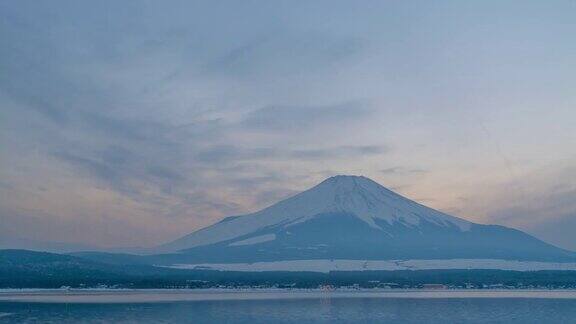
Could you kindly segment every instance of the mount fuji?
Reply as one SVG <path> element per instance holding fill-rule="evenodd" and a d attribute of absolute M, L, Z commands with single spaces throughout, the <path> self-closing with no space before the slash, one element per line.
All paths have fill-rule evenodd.
<path fill-rule="evenodd" d="M 298 262 L 305 260 L 317 263 L 322 260 L 361 260 L 373 262 L 381 260 L 501 260 L 529 262 L 576 262 L 576 253 L 561 249 L 539 240 L 521 231 L 502 226 L 478 224 L 434 210 L 404 197 L 365 177 L 359 176 L 336 176 L 327 179 L 314 187 L 262 210 L 248 215 L 228 217 L 215 224 L 158 247 L 164 254 L 166 263 L 203 264 Z"/>

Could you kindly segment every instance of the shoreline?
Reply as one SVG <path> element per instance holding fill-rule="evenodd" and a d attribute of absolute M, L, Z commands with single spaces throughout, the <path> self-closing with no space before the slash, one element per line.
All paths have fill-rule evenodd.
<path fill-rule="evenodd" d="M 97 304 L 120 303 L 143 303 L 176 302 L 211 301 L 272 300 L 317 299 L 348 298 L 422 298 L 427 299 L 506 298 L 560 299 L 576 299 L 576 290 L 525 290 L 515 289 L 505 290 L 485 289 L 477 290 L 453 289 L 447 290 L 403 289 L 392 290 L 388 289 L 335 290 L 305 289 L 196 289 L 192 290 L 180 289 L 152 289 L 134 290 L 126 289 L 80 290 L 36 289 L 34 290 L 0 290 L 0 303 L 7 302 L 32 303 L 92 303 Z"/>

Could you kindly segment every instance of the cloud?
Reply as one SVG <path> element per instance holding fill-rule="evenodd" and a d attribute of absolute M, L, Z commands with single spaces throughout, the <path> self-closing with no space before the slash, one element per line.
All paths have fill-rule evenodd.
<path fill-rule="evenodd" d="M 314 128 L 333 128 L 358 121 L 370 115 L 374 111 L 365 104 L 356 102 L 350 102 L 335 105 L 319 106 L 269 106 L 250 112 L 241 123 L 245 128 L 254 131 L 283 132 L 295 132 L 304 131 Z"/>
<path fill-rule="evenodd" d="M 120 174 L 117 169 L 111 167 L 106 164 L 99 161 L 94 160 L 83 157 L 77 156 L 67 152 L 56 152 L 52 155 L 59 159 L 77 167 L 82 170 L 87 172 L 94 177 L 103 181 L 110 184 L 115 187 L 120 188 L 119 184 L 122 182 Z"/>
<path fill-rule="evenodd" d="M 467 196 L 460 199 L 465 211 L 481 215 L 478 219 L 485 223 L 504 225 L 524 230 L 548 242 L 576 250 L 576 241 L 562 234 L 564 230 L 561 225 L 571 223 L 576 213 L 576 184 L 569 180 L 576 178 L 576 169 L 568 162 L 558 166 L 551 166 L 526 174 L 515 180 L 489 187 L 484 186 L 482 191 L 475 191 L 471 196 Z"/>
<path fill-rule="evenodd" d="M 153 165 L 151 166 L 147 166 L 146 169 L 146 173 L 157 178 L 173 182 L 177 182 L 183 180 L 184 176 L 173 170 L 169 168 L 164 166 Z"/>
<path fill-rule="evenodd" d="M 232 145 L 216 145 L 200 150 L 195 156 L 195 160 L 206 163 L 213 163 L 217 164 L 222 163 L 233 163 L 239 161 L 259 159 L 274 157 L 278 155 L 278 150 L 271 148 L 244 148 Z"/>
<path fill-rule="evenodd" d="M 90 228 L 82 239 L 113 244 L 154 244 L 212 223 L 223 216 L 251 211 L 335 174 L 352 173 L 390 179 L 416 197 L 431 197 L 440 205 L 449 205 L 452 198 L 468 193 L 460 208 L 497 221 L 526 227 L 571 217 L 570 186 L 545 199 L 538 195 L 554 186 L 541 180 L 525 181 L 526 199 L 512 199 L 512 186 L 500 180 L 509 174 L 492 158 L 493 152 L 478 124 L 480 119 L 519 170 L 532 171 L 544 161 L 562 161 L 574 155 L 573 75 L 565 68 L 574 66 L 568 36 L 572 11 L 561 5 L 548 8 L 555 18 L 546 21 L 540 10 L 511 15 L 513 5 L 476 4 L 474 10 L 458 4 L 414 6 L 384 1 L 366 7 L 337 2 L 267 3 L 161 2 L 100 1 L 91 3 L 70 1 L 63 5 L 8 1 L 0 2 L 0 104 L 2 111 L 0 134 L 0 187 L 1 223 L 13 223 L 15 231 L 53 241 L 78 228 Z M 557 183 L 573 174 L 549 174 L 548 181 Z M 518 28 L 509 29 L 499 23 L 512 19 Z M 483 197 L 484 192 L 493 192 L 505 198 Z M 126 230 L 145 234 L 126 238 Z M 445 20 L 446 9 L 457 14 Z M 543 24 L 529 24 L 537 15 Z M 476 15 L 478 11 L 497 15 Z"/>
<path fill-rule="evenodd" d="M 576 211 L 562 215 L 558 215 L 557 217 L 546 222 L 537 227 L 529 230 L 534 234 L 545 241 L 572 251 L 576 251 L 576 243 L 574 239 L 574 228 L 576 228 Z"/>
<path fill-rule="evenodd" d="M 361 54 L 366 45 L 362 39 L 357 37 L 345 37 L 317 31 L 311 32 L 305 37 L 288 30 L 280 30 L 276 29 L 269 32 L 261 32 L 262 36 L 253 38 L 227 51 L 205 65 L 204 72 L 237 77 L 281 75 L 285 77 L 291 75 L 302 73 L 313 73 L 320 70 L 326 70 L 336 65 Z"/>
<path fill-rule="evenodd" d="M 82 146 L 67 146 L 57 145 L 47 148 L 48 154 L 57 160 L 69 165 L 79 174 L 94 179 L 98 185 L 103 186 L 120 194 L 140 200 L 151 198 L 144 196 L 144 192 L 150 193 L 151 188 L 159 194 L 172 195 L 185 190 L 187 178 L 185 174 L 186 168 L 181 164 L 184 162 L 180 148 L 176 143 L 147 141 L 141 142 L 130 137 L 121 141 L 112 141 L 116 144 L 108 145 L 109 138 L 100 139 L 88 147 Z"/>
<path fill-rule="evenodd" d="M 114 118 L 100 113 L 92 112 L 86 112 L 82 111 L 77 113 L 78 120 L 81 128 L 90 128 L 107 136 L 140 141 L 154 142 L 163 140 L 165 135 L 168 131 L 173 130 L 171 126 L 151 120 L 143 120 Z"/>
<path fill-rule="evenodd" d="M 398 167 L 393 167 L 387 168 L 380 170 L 380 174 L 381 173 L 389 175 L 416 174 L 420 174 L 429 172 L 428 170 L 422 169 L 418 169 L 401 167 L 397 166 Z"/>
<path fill-rule="evenodd" d="M 576 251 L 576 241 L 567 233 L 573 233 L 574 228 L 572 225 L 576 225 L 576 188 L 557 190 L 549 192 L 544 187 L 539 195 L 527 197 L 516 205 L 503 207 L 495 210 L 489 213 L 488 217 L 493 221 L 500 224 L 508 224 L 521 227 L 548 242 Z"/>
<path fill-rule="evenodd" d="M 320 149 L 309 149 L 295 150 L 288 152 L 288 156 L 298 159 L 307 160 L 347 158 L 356 157 L 358 158 L 362 156 L 375 155 L 380 155 L 388 152 L 388 147 L 381 145 L 361 145 L 357 146 L 342 146 Z"/>
<path fill-rule="evenodd" d="M 550 191 L 550 188 L 542 187 L 537 194 L 529 194 L 515 201 L 513 205 L 503 207 L 493 211 L 489 215 L 490 219 L 500 223 L 514 223 L 532 225 L 535 223 L 547 222 L 553 219 L 565 217 L 576 214 L 576 188 L 564 188 L 561 190 L 554 190 Z"/>
<path fill-rule="evenodd" d="M 240 161 L 259 160 L 284 160 L 289 161 L 300 160 L 345 159 L 356 156 L 378 155 L 383 154 L 388 152 L 388 147 L 380 145 L 341 146 L 313 149 L 270 148 L 266 147 L 260 148 L 248 148 L 230 145 L 216 145 L 199 151 L 195 156 L 196 160 L 204 163 L 217 164 L 232 164 Z"/>

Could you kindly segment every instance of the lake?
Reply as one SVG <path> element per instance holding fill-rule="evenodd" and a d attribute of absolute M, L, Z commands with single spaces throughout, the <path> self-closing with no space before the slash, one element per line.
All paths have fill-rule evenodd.
<path fill-rule="evenodd" d="M 314 291 L 165 291 L 156 290 L 152 291 L 42 291 L 0 292 L 0 323 L 106 323 L 113 322 L 132 323 L 350 323 L 502 323 L 574 323 L 576 319 L 576 291 L 334 291 L 330 292 Z"/>

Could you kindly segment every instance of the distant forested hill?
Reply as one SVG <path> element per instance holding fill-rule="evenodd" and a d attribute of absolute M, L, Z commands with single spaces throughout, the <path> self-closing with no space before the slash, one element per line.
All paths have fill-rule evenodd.
<path fill-rule="evenodd" d="M 494 270 L 441 270 L 333 272 L 328 273 L 308 272 L 232 272 L 205 270 L 180 270 L 136 264 L 118 264 L 118 260 L 110 260 L 114 263 L 99 262 L 75 256 L 24 250 L 0 250 L 0 288 L 58 288 L 63 286 L 78 287 L 97 287 L 103 285 L 122 288 L 203 288 L 224 286 L 229 287 L 247 286 L 315 288 L 321 285 L 346 286 L 357 284 L 361 287 L 377 287 L 390 284 L 395 287 L 417 288 L 426 283 L 440 283 L 457 287 L 464 287 L 471 284 L 475 287 L 500 284 L 515 287 L 527 287 L 576 288 L 576 271 L 543 271 L 525 272 Z"/>

